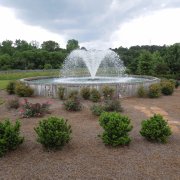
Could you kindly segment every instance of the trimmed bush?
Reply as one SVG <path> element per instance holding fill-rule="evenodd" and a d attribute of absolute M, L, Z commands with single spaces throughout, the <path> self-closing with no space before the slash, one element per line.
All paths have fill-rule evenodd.
<path fill-rule="evenodd" d="M 26 85 L 24 84 L 26 83 L 18 82 L 17 84 L 16 82 L 15 93 L 16 94 L 21 97 L 29 97 L 33 95 L 34 91 L 32 88 Z"/>
<path fill-rule="evenodd" d="M 11 98 L 13 99 L 9 99 L 6 104 L 7 108 L 10 109 L 18 109 L 20 105 L 19 100 L 18 98 Z"/>
<path fill-rule="evenodd" d="M 80 102 L 79 98 L 75 98 L 73 99 L 69 99 L 64 102 L 64 106 L 66 110 L 71 111 L 80 111 L 82 108 L 82 106 Z"/>
<path fill-rule="evenodd" d="M 164 143 L 167 142 L 167 138 L 172 134 L 171 131 L 170 127 L 168 125 L 167 121 L 165 121 L 161 115 L 155 114 L 154 116 L 149 119 L 145 120 L 142 121 L 141 126 L 140 134 L 148 140 L 151 141 L 155 141 Z"/>
<path fill-rule="evenodd" d="M 83 99 L 88 100 L 90 98 L 91 92 L 89 87 L 84 87 L 82 88 L 80 93 L 83 98 Z"/>
<path fill-rule="evenodd" d="M 91 88 L 91 93 L 90 97 L 91 101 L 96 102 L 100 101 L 101 96 L 99 91 L 97 89 L 93 88 L 92 90 Z"/>
<path fill-rule="evenodd" d="M 173 83 L 169 81 L 164 81 L 162 82 L 161 83 L 161 90 L 162 94 L 167 95 L 172 95 L 174 91 L 175 86 L 174 83 Z"/>
<path fill-rule="evenodd" d="M 73 91 L 70 91 L 68 95 L 68 99 L 77 99 L 79 94 L 80 93 L 76 90 L 71 90 Z"/>
<path fill-rule="evenodd" d="M 64 100 L 65 96 L 64 98 L 65 94 L 65 88 L 63 87 L 59 87 L 58 90 L 58 96 L 60 100 Z"/>
<path fill-rule="evenodd" d="M 38 127 L 34 128 L 34 129 L 38 136 L 37 141 L 42 144 L 45 148 L 52 149 L 60 149 L 66 144 L 70 141 L 71 137 L 72 129 L 71 131 L 71 126 L 67 124 L 67 120 L 62 119 L 64 118 L 52 117 L 47 118 L 49 119 L 44 119 L 40 121 Z"/>
<path fill-rule="evenodd" d="M 130 119 L 126 116 L 124 116 L 118 113 L 114 112 L 108 113 L 110 112 L 103 112 L 100 117 L 99 120 L 101 126 L 103 127 L 104 131 L 101 137 L 103 141 L 106 145 L 118 146 L 119 145 L 126 145 L 130 143 L 131 139 L 128 134 L 132 129 L 133 127 L 130 123 Z"/>
<path fill-rule="evenodd" d="M 99 104 L 94 104 L 91 108 L 92 113 L 97 116 L 100 116 L 103 111 L 104 113 L 104 106 L 103 106 Z"/>
<path fill-rule="evenodd" d="M 153 84 L 149 86 L 149 97 L 152 98 L 157 98 L 161 96 L 161 87 L 159 83 L 155 83 L 157 84 Z"/>
<path fill-rule="evenodd" d="M 29 100 L 25 99 L 24 100 L 24 101 L 22 105 L 22 108 L 20 110 L 20 114 L 23 118 L 36 117 L 41 117 L 47 113 L 49 113 L 50 102 L 49 104 L 49 102 L 41 103 L 43 104 L 38 103 L 34 103 L 34 104 L 27 101 Z"/>
<path fill-rule="evenodd" d="M 104 106 L 104 110 L 108 112 L 114 111 L 118 112 L 122 112 L 123 110 L 123 109 L 119 100 L 115 99 L 108 99 L 110 100 L 105 100 Z"/>
<path fill-rule="evenodd" d="M 114 95 L 115 90 L 112 88 L 108 86 L 104 86 L 102 89 L 102 93 L 104 98 L 107 99 L 112 99 Z"/>
<path fill-rule="evenodd" d="M 10 81 L 7 86 L 6 89 L 6 90 L 8 93 L 9 94 L 15 94 L 15 90 L 16 82 L 14 81 Z"/>
<path fill-rule="evenodd" d="M 20 126 L 21 126 L 19 121 L 16 121 L 15 125 L 12 124 L 9 119 L 7 119 L 3 122 L 0 122 L 0 156 L 2 156 L 7 152 L 11 150 L 15 150 L 19 145 L 23 143 L 24 138 L 21 136 L 20 135 Z"/>
<path fill-rule="evenodd" d="M 138 93 L 137 91 L 138 97 L 142 98 L 145 97 L 146 97 L 147 92 L 146 91 L 144 87 L 144 86 L 141 85 L 138 89 Z"/>

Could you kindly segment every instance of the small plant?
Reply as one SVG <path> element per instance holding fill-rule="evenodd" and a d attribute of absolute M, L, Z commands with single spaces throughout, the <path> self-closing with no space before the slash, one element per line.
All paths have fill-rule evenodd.
<path fill-rule="evenodd" d="M 68 95 L 68 99 L 77 99 L 78 97 L 79 92 L 77 90 L 74 90 L 70 91 Z"/>
<path fill-rule="evenodd" d="M 10 81 L 7 85 L 6 90 L 8 93 L 9 94 L 15 94 L 15 90 L 16 82 L 14 81 Z"/>
<path fill-rule="evenodd" d="M 33 95 L 34 91 L 31 87 L 27 86 L 25 83 L 19 82 L 17 84 L 16 82 L 15 93 L 16 94 L 21 97 L 29 97 Z"/>
<path fill-rule="evenodd" d="M 66 110 L 71 111 L 80 111 L 82 108 L 82 106 L 80 102 L 79 98 L 75 98 L 73 99 L 69 99 L 64 102 L 64 106 Z"/>
<path fill-rule="evenodd" d="M 175 84 L 170 81 L 165 81 L 161 82 L 161 90 L 162 94 L 167 95 L 172 95 L 174 91 L 175 85 Z"/>
<path fill-rule="evenodd" d="M 3 122 L 0 122 L 0 156 L 2 156 L 7 152 L 11 150 L 15 150 L 19 145 L 23 143 L 24 138 L 21 136 L 20 135 L 20 126 L 21 126 L 19 121 L 16 121 L 15 125 L 12 124 L 9 119 L 7 119 Z"/>
<path fill-rule="evenodd" d="M 100 116 L 103 111 L 104 113 L 104 107 L 102 105 L 98 104 L 94 104 L 91 108 L 92 113 L 97 116 Z"/>
<path fill-rule="evenodd" d="M 110 112 L 112 111 L 121 112 L 123 111 L 123 109 L 119 100 L 115 99 L 107 99 L 109 100 L 105 100 L 104 106 L 104 110 Z"/>
<path fill-rule="evenodd" d="M 5 103 L 4 98 L 3 100 L 0 96 L 0 105 L 1 105 Z"/>
<path fill-rule="evenodd" d="M 175 83 L 175 88 L 178 88 L 180 84 L 177 79 Z"/>
<path fill-rule="evenodd" d="M 72 129 L 71 131 L 71 126 L 67 124 L 67 120 L 62 119 L 64 118 L 52 117 L 47 118 L 49 119 L 44 119 L 40 121 L 38 127 L 37 127 L 34 129 L 38 136 L 37 141 L 42 144 L 45 148 L 52 149 L 59 149 L 61 148 L 70 141 L 71 137 Z"/>
<path fill-rule="evenodd" d="M 146 93 L 147 94 L 145 89 L 144 86 L 141 85 L 138 89 L 137 94 L 139 95 L 137 96 L 141 98 L 146 97 Z"/>
<path fill-rule="evenodd" d="M 98 90 L 94 88 L 91 90 L 91 94 L 90 97 L 91 101 L 96 102 L 100 101 L 101 96 Z"/>
<path fill-rule="evenodd" d="M 88 100 L 90 98 L 91 92 L 89 87 L 84 87 L 82 88 L 80 93 L 83 98 L 83 99 Z"/>
<path fill-rule="evenodd" d="M 130 123 L 130 119 L 126 116 L 124 116 L 118 113 L 114 112 L 103 112 L 100 117 L 99 120 L 101 126 L 103 127 L 104 131 L 102 135 L 101 136 L 102 139 L 105 144 L 115 146 L 122 145 L 126 145 L 130 143 L 131 139 L 128 134 L 132 129 L 133 127 Z"/>
<path fill-rule="evenodd" d="M 64 98 L 65 94 L 65 88 L 63 87 L 59 87 L 58 90 L 58 96 L 60 100 L 64 100 L 65 96 Z"/>
<path fill-rule="evenodd" d="M 112 88 L 108 86 L 104 86 L 102 89 L 102 93 L 104 98 L 107 99 L 112 99 L 114 95 L 115 90 Z"/>
<path fill-rule="evenodd" d="M 7 104 L 6 104 L 8 109 L 18 109 L 20 105 L 20 103 L 18 98 L 11 98 L 13 99 L 9 99 L 7 102 Z"/>
<path fill-rule="evenodd" d="M 20 111 L 21 118 L 22 117 L 28 118 L 31 117 L 42 117 L 44 114 L 49 113 L 50 102 L 49 104 L 49 102 L 41 103 L 43 104 L 37 103 L 34 104 L 27 101 L 29 100 L 25 99 L 24 99 L 24 101 L 22 105 L 22 107 Z"/>
<path fill-rule="evenodd" d="M 157 98 L 161 96 L 161 87 L 159 83 L 155 83 L 157 84 L 153 84 L 149 86 L 149 97 L 152 98 Z"/>
<path fill-rule="evenodd" d="M 167 121 L 165 121 L 161 115 L 155 114 L 154 116 L 149 119 L 145 120 L 142 121 L 141 126 L 140 134 L 148 140 L 152 141 L 156 141 L 164 143 L 167 142 L 167 138 L 172 134 L 171 131 L 170 127 L 168 125 Z"/>

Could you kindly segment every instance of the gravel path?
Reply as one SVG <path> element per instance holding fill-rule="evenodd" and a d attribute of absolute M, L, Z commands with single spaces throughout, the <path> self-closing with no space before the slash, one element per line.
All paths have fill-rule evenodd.
<path fill-rule="evenodd" d="M 7 153 L 4 157 L 0 159 L 0 179 L 3 180 L 43 180 L 56 179 L 60 180 L 67 179 L 78 179 L 82 180 L 91 179 L 105 180 L 118 179 L 131 179 L 135 180 L 144 179 L 148 180 L 155 179 L 180 179 L 180 94 L 180 88 L 172 96 L 162 97 L 158 99 L 138 98 L 128 98 L 122 100 L 122 105 L 124 109 L 124 114 L 128 115 L 132 120 L 132 123 L 134 127 L 130 135 L 132 136 L 132 141 L 129 146 L 123 147 L 113 148 L 105 146 L 97 135 L 101 133 L 102 130 L 98 122 L 98 118 L 92 115 L 89 109 L 90 102 L 84 102 L 84 109 L 80 112 L 67 112 L 62 107 L 62 102 L 54 99 L 52 99 L 52 115 L 60 116 L 66 118 L 72 127 L 73 135 L 71 142 L 60 151 L 48 152 L 42 148 L 42 146 L 36 142 L 36 135 L 33 129 L 41 118 L 20 119 L 22 126 L 22 133 L 25 137 L 25 141 L 17 150 Z M 167 144 L 150 143 L 143 139 L 139 133 L 141 120 L 150 116 L 155 113 L 159 113 L 169 120 L 169 123 L 173 130 L 173 134 L 170 138 Z M 18 114 L 15 110 L 8 111 L 4 105 L 0 105 L 0 121 L 9 116 L 13 122 L 18 118 Z M 44 102 L 49 99 L 37 97 L 35 98 L 29 98 L 30 101 L 35 102 Z M 9 97 L 4 91 L 0 91 L 0 97 L 6 99 Z"/>

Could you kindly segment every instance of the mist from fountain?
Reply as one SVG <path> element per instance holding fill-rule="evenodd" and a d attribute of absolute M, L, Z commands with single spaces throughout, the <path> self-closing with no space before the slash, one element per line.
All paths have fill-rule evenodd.
<path fill-rule="evenodd" d="M 91 50 L 85 51 L 87 50 L 73 50 L 65 60 L 63 67 L 61 70 L 61 76 L 66 77 L 86 77 L 88 76 L 92 78 L 90 79 L 95 79 L 97 74 L 101 76 L 107 76 L 105 77 L 112 76 L 119 76 L 123 75 L 125 71 L 125 67 L 119 57 L 114 51 L 110 50 Z"/>

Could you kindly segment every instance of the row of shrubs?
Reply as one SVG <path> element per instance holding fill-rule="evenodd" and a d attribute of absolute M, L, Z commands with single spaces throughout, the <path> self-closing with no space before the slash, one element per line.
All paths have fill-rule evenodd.
<path fill-rule="evenodd" d="M 93 88 L 92 89 L 89 87 L 85 87 L 81 88 L 80 95 L 79 92 L 75 90 L 68 93 L 70 94 L 66 95 L 65 94 L 66 88 L 62 87 L 59 87 L 58 89 L 58 93 L 59 99 L 63 100 L 68 99 L 70 99 L 74 97 L 75 96 L 81 97 L 86 100 L 90 100 L 94 102 L 99 102 L 101 99 L 101 94 L 104 99 L 111 99 L 115 96 L 114 92 L 115 92 L 114 88 L 112 88 L 108 86 L 104 86 L 104 88 L 103 86 L 99 92 L 97 89 Z"/>
<path fill-rule="evenodd" d="M 10 82 L 9 82 L 6 88 L 6 90 L 8 93 L 9 94 L 15 94 L 21 97 L 29 97 L 33 95 L 34 94 L 34 90 L 29 86 L 22 82 L 18 81 L 19 82 L 12 81 Z"/>
<path fill-rule="evenodd" d="M 34 129 L 37 134 L 37 141 L 42 144 L 44 148 L 51 149 L 60 149 L 71 140 L 72 136 L 71 137 L 72 131 L 71 126 L 67 122 L 67 121 L 62 118 L 54 117 L 49 117 L 48 119 L 44 119 L 40 121 L 38 126 L 34 128 Z M 100 136 L 104 144 L 114 146 L 127 145 L 131 142 L 131 138 L 128 133 L 132 130 L 133 126 L 131 125 L 131 121 L 129 117 L 120 114 L 116 112 L 103 112 L 99 119 L 100 126 L 105 130 Z M 167 123 L 161 115 L 156 115 L 146 120 L 142 120 L 140 134 L 148 140 L 151 141 L 155 141 L 164 143 L 167 142 L 167 138 L 171 135 L 171 130 Z M 8 151 L 16 149 L 19 145 L 23 143 L 24 139 L 20 134 L 20 122 L 17 120 L 14 126 L 9 120 L 5 120 L 5 122 L 0 122 L 0 156 L 2 156 Z"/>
<path fill-rule="evenodd" d="M 139 87 L 138 92 L 138 96 L 141 97 L 147 97 L 147 96 L 151 98 L 157 98 L 161 96 L 162 94 L 165 95 L 172 95 L 174 91 L 175 88 L 178 88 L 179 85 L 175 82 L 177 81 L 171 80 L 161 80 L 161 82 L 159 83 L 154 84 L 150 85 L 148 90 L 144 90 L 146 89 L 142 86 Z"/>

